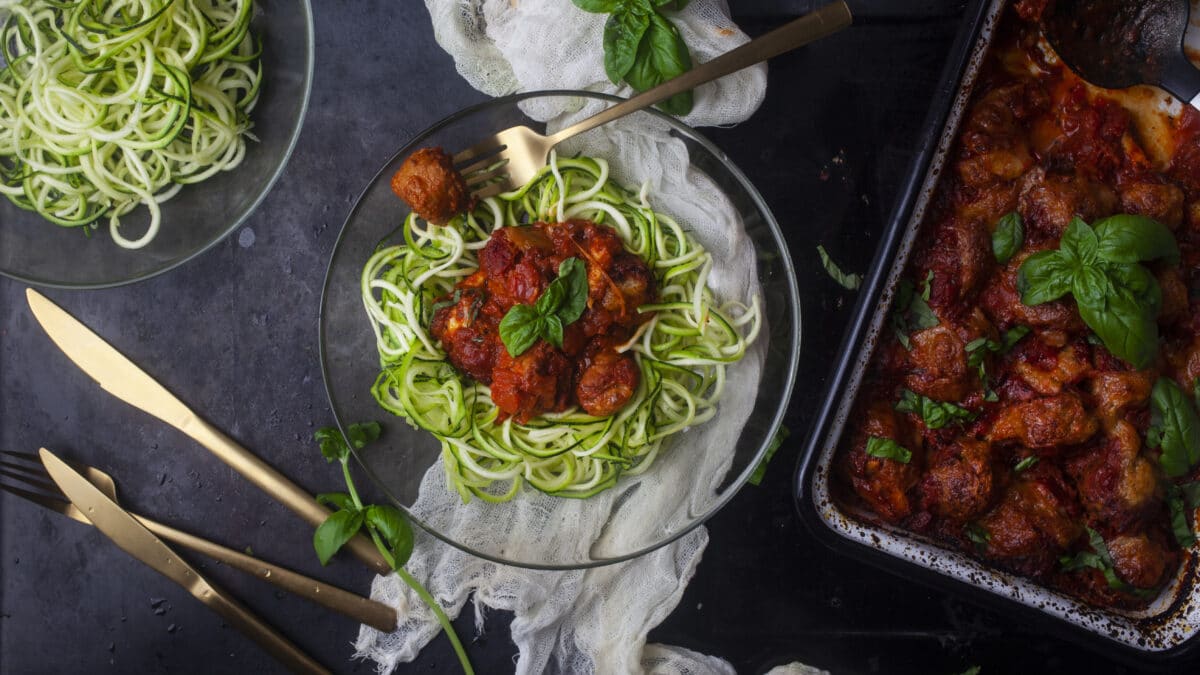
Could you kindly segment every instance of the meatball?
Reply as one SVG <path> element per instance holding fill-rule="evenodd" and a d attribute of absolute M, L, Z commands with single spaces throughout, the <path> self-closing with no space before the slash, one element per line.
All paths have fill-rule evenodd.
<path fill-rule="evenodd" d="M 499 343 L 491 337 L 497 333 L 497 322 L 494 317 L 481 311 L 486 300 L 486 293 L 479 289 L 462 289 L 434 311 L 430 327 L 430 334 L 442 343 L 453 366 L 479 382 L 490 385 Z"/>
<path fill-rule="evenodd" d="M 615 413 L 627 403 L 636 390 L 639 382 L 640 374 L 634 359 L 626 354 L 620 354 L 608 347 L 598 351 L 583 370 L 578 378 L 575 393 L 581 407 L 590 415 L 598 417 L 610 416 Z"/>
<path fill-rule="evenodd" d="M 562 353 L 545 341 L 539 341 L 518 357 L 512 357 L 504 347 L 497 350 L 496 366 L 492 373 L 491 396 L 497 407 L 504 413 L 513 417 L 519 423 L 525 423 L 543 411 L 559 411 L 568 407 L 568 395 L 570 391 L 571 369 L 570 363 Z"/>
<path fill-rule="evenodd" d="M 1064 393 L 1007 405 L 1000 410 L 987 436 L 992 441 L 1015 440 L 1032 449 L 1057 450 L 1062 446 L 1080 444 L 1091 438 L 1099 427 L 1096 418 L 1086 410 L 1078 396 L 1072 393 Z"/>
<path fill-rule="evenodd" d="M 1064 466 L 1075 483 L 1082 505 L 1093 518 L 1121 529 L 1138 526 L 1154 515 L 1161 504 L 1161 494 L 1158 482 L 1158 475 L 1152 463 L 1140 454 L 1142 443 L 1136 427 L 1123 420 L 1117 422 L 1102 442 L 1069 459 Z"/>
<path fill-rule="evenodd" d="M 963 522 L 986 509 L 992 500 L 994 483 L 991 462 L 990 443 L 962 437 L 950 446 L 930 452 L 927 470 L 920 486 L 923 507 L 933 513 Z"/>
<path fill-rule="evenodd" d="M 1121 210 L 1126 213 L 1140 215 L 1155 219 L 1173 230 L 1177 229 L 1183 221 L 1184 213 L 1184 193 L 1178 186 L 1161 182 L 1136 182 L 1122 188 L 1120 198 Z"/>
<path fill-rule="evenodd" d="M 1168 560 L 1171 556 L 1161 544 L 1152 540 L 1145 533 L 1134 535 L 1121 535 L 1110 538 L 1106 543 L 1113 561 L 1115 571 L 1120 578 L 1135 587 L 1146 589 L 1156 588 L 1161 584 L 1168 567 Z"/>
<path fill-rule="evenodd" d="M 883 400 L 875 402 L 867 411 L 865 421 L 855 438 L 852 448 L 846 456 L 845 468 L 855 491 L 868 505 L 872 511 L 888 522 L 898 522 L 912 513 L 912 503 L 908 494 L 917 483 L 920 475 L 918 456 L 919 440 L 904 432 L 901 422 L 889 403 Z M 904 463 L 893 459 L 870 456 L 865 452 L 868 439 L 873 436 L 894 440 L 914 453 L 910 463 Z"/>
<path fill-rule="evenodd" d="M 1019 479 L 1008 487 L 997 506 L 977 522 L 988 534 L 985 555 L 1012 570 L 1034 576 L 1042 576 L 1054 570 L 1059 555 L 1082 533 L 1083 529 L 1074 516 L 1071 491 L 1056 468 L 1042 461 L 1021 474 Z"/>
<path fill-rule="evenodd" d="M 1023 304 L 1016 283 L 1017 273 L 1022 263 L 1035 251 L 1024 249 L 1007 262 L 1004 268 L 991 275 L 980 296 L 980 304 L 988 315 L 999 327 L 1020 324 L 1036 328 L 1045 328 L 1072 333 L 1082 332 L 1084 325 L 1072 300 L 1064 299 L 1032 306 Z"/>
<path fill-rule="evenodd" d="M 1040 365 L 1027 360 L 1018 360 L 1013 366 L 1014 372 L 1034 390 L 1043 395 L 1051 395 L 1060 393 L 1065 385 L 1078 381 L 1092 368 L 1086 354 L 1081 354 L 1083 350 L 1067 344 L 1053 359 L 1053 367 L 1049 369 L 1039 367 Z"/>
<path fill-rule="evenodd" d="M 1038 231 L 1047 238 L 1058 240 L 1076 215 L 1089 222 L 1099 217 L 1110 215 L 1116 206 L 1117 198 L 1106 185 L 1073 174 L 1069 176 L 1050 174 L 1040 167 L 1029 172 L 1024 178 L 1019 199 L 1019 211 L 1029 227 Z"/>
<path fill-rule="evenodd" d="M 404 201 L 422 218 L 434 224 L 444 224 L 457 215 L 473 208 L 473 201 L 463 177 L 454 167 L 450 155 L 440 148 L 432 147 L 419 149 L 407 158 L 392 178 L 391 185 L 393 192 Z"/>
<path fill-rule="evenodd" d="M 915 392 L 940 401 L 959 401 L 973 388 L 978 386 L 979 377 L 968 365 L 965 344 L 951 326 L 944 323 L 911 335 L 910 369 L 905 379 L 906 387 Z"/>

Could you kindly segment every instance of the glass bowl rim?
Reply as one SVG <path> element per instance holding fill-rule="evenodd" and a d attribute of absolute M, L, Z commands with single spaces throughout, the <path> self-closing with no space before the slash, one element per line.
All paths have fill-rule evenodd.
<path fill-rule="evenodd" d="M 45 288 L 55 288 L 71 290 L 94 290 L 119 287 L 143 281 L 174 270 L 208 251 L 227 238 L 253 215 L 273 189 L 289 163 L 297 145 L 307 117 L 315 71 L 315 31 L 311 0 L 297 0 L 302 5 L 305 39 L 304 83 L 299 113 L 281 160 L 259 194 L 245 210 L 232 220 L 229 226 L 220 230 L 208 241 L 196 249 L 165 264 L 127 278 L 96 282 L 65 282 L 38 278 L 34 275 L 18 273 L 0 268 L 0 275 L 15 281 Z"/>
<path fill-rule="evenodd" d="M 416 517 L 395 495 L 352 444 L 348 444 L 359 466 L 376 486 L 421 529 L 456 549 L 491 562 L 525 569 L 555 571 L 597 568 L 634 559 L 672 543 L 706 522 L 729 503 L 741 490 L 763 460 L 769 447 L 781 428 L 793 392 L 798 371 L 802 332 L 798 282 L 786 241 L 774 216 L 761 195 L 748 178 L 726 154 L 691 126 L 654 108 L 646 108 L 641 111 L 658 117 L 674 129 L 701 146 L 722 164 L 745 190 L 764 220 L 778 250 L 785 254 L 780 256 L 792 320 L 791 340 L 783 390 L 771 419 L 768 431 L 752 459 L 705 511 L 686 525 L 649 545 L 608 558 L 559 564 L 550 564 L 511 560 L 476 550 L 445 535 Z M 417 149 L 417 143 L 435 132 L 460 120 L 491 108 L 515 104 L 526 99 L 544 97 L 570 97 L 595 99 L 618 103 L 627 99 L 606 93 L 577 90 L 554 89 L 524 92 L 491 99 L 462 108 L 418 132 L 387 159 L 359 193 L 344 222 L 332 249 L 324 280 L 318 317 L 318 351 L 323 382 L 337 428 L 348 439 L 347 426 L 338 413 L 337 401 L 330 382 L 326 349 L 325 312 L 335 262 L 348 229 L 367 193 L 384 176 L 384 172 L 399 158 Z"/>

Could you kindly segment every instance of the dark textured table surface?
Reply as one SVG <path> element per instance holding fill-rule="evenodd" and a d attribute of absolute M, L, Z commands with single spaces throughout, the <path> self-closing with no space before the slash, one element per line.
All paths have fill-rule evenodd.
<path fill-rule="evenodd" d="M 777 454 L 761 487 L 748 487 L 710 523 L 711 542 L 682 603 L 649 639 L 724 657 L 747 674 L 796 659 L 841 673 L 956 673 L 980 664 L 984 672 L 1134 672 L 1009 614 L 981 608 L 950 592 L 930 590 L 824 548 L 799 524 L 792 502 L 793 469 L 853 299 L 823 274 L 813 247 L 822 242 L 849 270 L 863 270 L 892 206 L 963 8 L 953 0 L 856 1 L 857 24 L 850 30 L 772 62 L 766 103 L 752 119 L 734 128 L 704 130 L 756 183 L 787 233 L 804 292 L 802 372 L 787 422 L 794 435 Z M 315 428 L 332 423 L 317 354 L 317 315 L 326 262 L 352 201 L 382 163 L 419 129 L 484 96 L 468 87 L 433 40 L 427 13 L 418 2 L 315 0 L 317 67 L 310 110 L 299 146 L 278 186 L 244 227 L 209 252 L 171 273 L 127 287 L 92 292 L 47 292 L 212 422 L 314 492 L 338 489 L 340 479 L 309 440 Z M 366 594 L 372 575 L 347 557 L 322 569 L 311 550 L 311 530 L 196 444 L 103 392 L 51 345 L 26 309 L 23 285 L 0 278 L 0 448 L 32 451 L 42 444 L 112 472 L 129 507 L 191 531 Z M 181 590 L 130 558 L 93 530 L 5 495 L 0 498 L 0 673 L 279 673 L 272 659 Z M 372 664 L 350 661 L 356 624 L 226 568 L 191 557 L 204 570 L 335 672 L 373 672 Z M 514 652 L 503 613 L 492 613 L 478 638 L 469 609 L 456 623 L 479 673 L 510 671 Z M 752 35 L 772 28 L 809 3 L 804 0 L 733 1 L 735 19 Z M 457 667 L 446 639 L 440 635 L 405 672 L 451 672 Z"/>

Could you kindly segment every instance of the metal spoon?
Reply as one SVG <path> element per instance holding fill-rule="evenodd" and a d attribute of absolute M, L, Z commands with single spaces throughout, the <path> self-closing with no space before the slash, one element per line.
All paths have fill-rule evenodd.
<path fill-rule="evenodd" d="M 1153 84 L 1200 109 L 1200 72 L 1188 59 L 1183 50 L 1183 38 L 1189 22 L 1190 2 L 1186 0 L 1054 0 L 1043 19 L 1045 34 L 1057 53 L 1072 70 L 1092 84 L 1109 89 L 1121 89 L 1140 84 Z"/>

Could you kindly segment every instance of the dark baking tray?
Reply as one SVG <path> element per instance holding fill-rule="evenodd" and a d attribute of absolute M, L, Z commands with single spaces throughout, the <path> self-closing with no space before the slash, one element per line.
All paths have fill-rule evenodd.
<path fill-rule="evenodd" d="M 796 472 L 794 501 L 802 521 L 817 538 L 834 549 L 914 581 L 967 596 L 979 602 L 1043 625 L 1050 631 L 1139 666 L 1168 667 L 1193 654 L 1200 641 L 1200 604 L 1189 596 L 1198 583 L 1195 554 L 1189 556 L 1172 587 L 1145 612 L 1132 614 L 1098 609 L 1014 575 L 1006 574 L 914 534 L 870 522 L 843 509 L 829 493 L 829 466 L 882 329 L 894 289 L 906 267 L 922 221 L 969 102 L 971 91 L 1007 0 L 973 0 L 966 6 L 962 26 L 952 47 L 917 145 L 917 151 L 858 297 Z"/>

